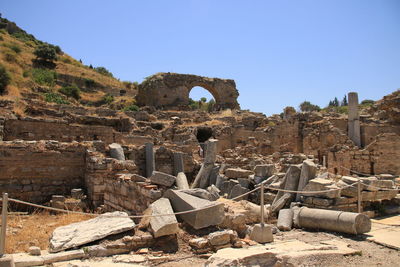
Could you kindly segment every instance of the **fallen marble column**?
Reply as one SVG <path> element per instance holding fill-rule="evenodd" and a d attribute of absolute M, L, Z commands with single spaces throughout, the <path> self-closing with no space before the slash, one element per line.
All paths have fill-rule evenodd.
<path fill-rule="evenodd" d="M 189 186 L 186 175 L 182 172 L 179 172 L 176 177 L 176 181 L 175 182 L 177 186 L 178 189 L 189 189 Z"/>
<path fill-rule="evenodd" d="M 279 212 L 277 224 L 278 229 L 284 231 L 289 231 L 292 229 L 293 219 L 293 214 L 294 214 L 292 209 L 281 209 Z"/>
<path fill-rule="evenodd" d="M 175 190 L 167 190 L 164 196 L 170 200 L 173 208 L 175 212 L 182 212 L 197 209 L 202 209 L 197 211 L 192 211 L 188 213 L 178 215 L 179 219 L 180 218 L 190 225 L 195 229 L 199 229 L 207 227 L 213 225 L 219 225 L 223 221 L 225 216 L 223 203 L 213 202 L 203 199 Z"/>
<path fill-rule="evenodd" d="M 314 209 L 303 207 L 299 211 L 296 215 L 295 221 L 298 223 L 299 227 L 306 228 L 315 229 L 319 229 L 331 231 L 347 233 L 352 234 L 361 234 L 369 232 L 371 229 L 371 222 L 368 216 L 358 213 L 347 212 L 331 210 L 318 209 Z"/>

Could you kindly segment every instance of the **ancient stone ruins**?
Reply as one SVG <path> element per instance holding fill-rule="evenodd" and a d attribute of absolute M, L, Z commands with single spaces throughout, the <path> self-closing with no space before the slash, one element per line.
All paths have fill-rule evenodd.
<path fill-rule="evenodd" d="M 241 110 L 237 99 L 239 94 L 234 81 L 183 74 L 161 73 L 139 85 L 137 100 L 141 107 L 139 111 L 118 111 L 104 108 L 51 104 L 35 99 L 27 99 L 28 105 L 25 116 L 16 116 L 12 110 L 12 101 L 0 100 L 0 188 L 3 193 L 8 193 L 10 207 L 15 210 L 32 212 L 34 208 L 25 202 L 61 209 L 95 214 L 90 219 L 59 227 L 52 232 L 47 252 L 33 246 L 27 254 L 13 254 L 15 266 L 31 266 L 51 264 L 61 261 L 80 260 L 69 266 L 97 266 L 89 259 L 114 255 L 111 262 L 152 265 L 167 261 L 173 255 L 185 252 L 208 266 L 295 266 L 314 260 L 320 263 L 328 257 L 339 258 L 343 255 L 360 255 L 367 252 L 345 242 L 358 242 L 346 237 L 364 236 L 375 229 L 371 219 L 380 215 L 398 214 L 400 210 L 399 180 L 400 166 L 400 91 L 386 96 L 369 108 L 360 110 L 357 93 L 350 91 L 348 115 L 331 112 L 297 112 L 288 108 L 280 115 L 266 116 L 262 114 Z M 194 86 L 201 86 L 210 91 L 216 101 L 216 112 L 188 111 L 189 92 Z M 315 233 L 343 235 L 345 239 L 325 238 L 324 242 L 308 242 L 297 236 L 308 231 Z M 373 241 L 393 248 L 390 242 L 371 235 Z M 165 254 L 142 254 L 146 251 L 161 251 Z"/>

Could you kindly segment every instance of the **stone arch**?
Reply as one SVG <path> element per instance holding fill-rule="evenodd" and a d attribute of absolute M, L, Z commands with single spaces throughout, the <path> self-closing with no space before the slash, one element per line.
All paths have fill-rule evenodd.
<path fill-rule="evenodd" d="M 223 109 L 229 108 L 234 109 L 239 109 L 240 107 L 237 101 L 239 94 L 234 80 L 227 79 L 211 78 L 187 74 L 167 73 L 158 73 L 149 77 L 142 83 L 139 86 L 138 94 L 136 98 L 139 106 L 154 106 L 158 108 L 170 108 L 187 109 L 189 102 L 189 93 L 193 87 L 199 86 L 210 92 L 213 96 L 216 102 L 216 109 Z"/>
<path fill-rule="evenodd" d="M 212 95 L 214 99 L 217 103 L 220 102 L 220 97 L 218 92 L 215 88 L 210 86 L 206 84 L 200 83 L 194 83 L 190 85 L 189 84 L 188 89 L 187 95 L 189 99 L 189 97 L 191 90 L 196 87 L 200 87 L 207 91 Z"/>

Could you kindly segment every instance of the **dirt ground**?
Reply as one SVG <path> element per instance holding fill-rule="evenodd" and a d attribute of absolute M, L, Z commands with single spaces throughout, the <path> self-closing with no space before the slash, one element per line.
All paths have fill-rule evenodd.
<path fill-rule="evenodd" d="M 367 235 L 356 236 L 338 233 L 306 231 L 297 229 L 287 232 L 282 232 L 274 235 L 275 241 L 295 239 L 312 244 L 316 244 L 323 241 L 336 239 L 347 243 L 351 248 L 362 251 L 361 255 L 357 255 L 341 257 L 334 257 L 320 258 L 308 262 L 304 262 L 304 266 L 399 266 L 400 258 L 400 251 L 382 246 L 366 240 Z M 29 215 L 15 215 L 9 216 L 8 221 L 7 238 L 6 249 L 7 253 L 26 252 L 30 246 L 34 245 L 46 250 L 49 238 L 53 230 L 57 227 L 79 221 L 90 219 L 92 217 L 72 214 L 50 214 L 46 212 L 42 212 Z M 198 266 L 203 266 L 211 254 L 200 255 L 196 255 L 192 253 L 188 244 L 188 240 L 195 237 L 192 233 L 182 230 L 178 235 L 178 251 L 174 253 L 167 253 L 151 248 L 146 252 L 140 255 L 153 258 L 144 264 L 150 266 L 175 267 Z M 110 263 L 110 258 L 98 258 L 84 261 L 96 264 L 105 263 Z M 209 233 L 205 230 L 201 235 L 205 235 Z"/>
<path fill-rule="evenodd" d="M 8 216 L 7 223 L 6 249 L 6 253 L 27 252 L 30 246 L 37 246 L 43 249 L 47 249 L 48 247 L 50 237 L 55 228 L 77 222 L 93 218 L 94 217 L 77 214 L 52 214 L 46 211 L 39 211 L 29 215 L 18 214 L 20 215 L 11 214 Z"/>

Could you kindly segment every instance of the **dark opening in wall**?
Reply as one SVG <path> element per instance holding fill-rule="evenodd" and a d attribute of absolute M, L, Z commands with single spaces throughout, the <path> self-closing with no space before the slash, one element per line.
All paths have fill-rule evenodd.
<path fill-rule="evenodd" d="M 206 141 L 211 138 L 213 133 L 211 128 L 209 127 L 201 127 L 197 128 L 197 133 L 196 135 L 197 139 L 200 143 L 204 143 Z"/>

